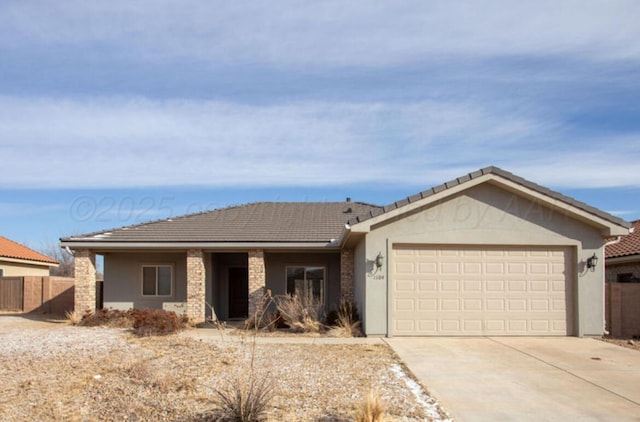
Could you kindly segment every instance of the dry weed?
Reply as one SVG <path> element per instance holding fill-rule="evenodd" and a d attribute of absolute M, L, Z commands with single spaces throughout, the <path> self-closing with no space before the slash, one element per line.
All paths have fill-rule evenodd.
<path fill-rule="evenodd" d="M 354 414 L 354 418 L 355 422 L 385 422 L 387 419 L 385 415 L 386 408 L 378 392 L 374 391 L 370 391 L 363 402 L 359 404 Z"/>
<path fill-rule="evenodd" d="M 225 420 L 243 422 L 252 422 L 266 420 L 269 405 L 274 396 L 273 383 L 271 378 L 266 375 L 258 375 L 251 369 L 248 374 L 243 374 L 238 377 L 228 379 L 227 384 L 225 388 L 216 390 L 213 401 L 219 412 L 218 419 Z"/>
<path fill-rule="evenodd" d="M 356 306 L 353 302 L 342 301 L 336 311 L 336 316 L 335 325 L 328 331 L 328 335 L 336 337 L 359 337 L 363 336 Z"/>
<path fill-rule="evenodd" d="M 319 332 L 322 325 L 320 322 L 320 317 L 322 310 L 322 305 L 318 303 L 305 303 L 297 296 L 286 295 L 282 296 L 277 296 L 274 298 L 279 312 L 285 323 L 294 331 L 307 332 Z"/>
<path fill-rule="evenodd" d="M 71 311 L 68 311 L 64 314 L 69 324 L 76 326 L 80 324 L 83 315 L 79 311 L 75 310 Z"/>

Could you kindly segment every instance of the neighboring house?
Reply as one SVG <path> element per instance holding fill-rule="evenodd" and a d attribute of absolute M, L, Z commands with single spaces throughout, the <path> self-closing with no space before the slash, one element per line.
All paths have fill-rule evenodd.
<path fill-rule="evenodd" d="M 58 262 L 55 260 L 18 243 L 4 237 L 0 236 L 0 276 L 48 276 L 51 268 L 58 266 Z"/>
<path fill-rule="evenodd" d="M 604 265 L 588 266 L 589 257 L 603 257 L 603 238 L 628 234 L 630 223 L 495 167 L 488 167 L 383 207 L 356 202 L 302 203 L 255 203 L 62 239 L 61 244 L 75 250 L 76 276 L 76 308 L 83 310 L 95 307 L 95 254 L 104 255 L 104 305 L 116 307 L 175 307 L 175 303 L 186 303 L 186 312 L 195 322 L 204 321 L 210 303 L 220 319 L 243 318 L 253 311 L 267 288 L 274 294 L 302 294 L 322 302 L 328 310 L 342 299 L 354 299 L 360 310 L 364 331 L 367 336 L 445 335 L 602 335 L 604 327 L 603 291 Z"/>
<path fill-rule="evenodd" d="M 622 237 L 619 242 L 610 244 L 605 247 L 606 267 L 606 282 L 640 282 L 640 220 L 632 221 L 633 232 L 627 236 Z"/>
<path fill-rule="evenodd" d="M 609 239 L 605 247 L 605 278 L 607 283 L 605 287 L 605 311 L 607 323 L 607 329 L 613 337 L 628 338 L 640 338 L 640 219 L 632 222 L 632 233 L 618 239 Z"/>

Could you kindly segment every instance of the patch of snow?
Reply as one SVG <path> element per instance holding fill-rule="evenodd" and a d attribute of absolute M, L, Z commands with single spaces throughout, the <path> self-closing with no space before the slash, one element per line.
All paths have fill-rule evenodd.
<path fill-rule="evenodd" d="M 437 422 L 452 422 L 451 418 L 443 419 L 441 414 L 442 410 L 438 402 L 424 391 L 423 387 L 407 375 L 400 365 L 395 364 L 389 369 L 401 380 L 402 380 L 412 393 L 419 404 L 423 406 L 428 417 Z"/>

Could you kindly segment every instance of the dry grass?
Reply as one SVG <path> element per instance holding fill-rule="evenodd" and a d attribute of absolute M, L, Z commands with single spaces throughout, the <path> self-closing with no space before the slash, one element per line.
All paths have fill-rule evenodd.
<path fill-rule="evenodd" d="M 76 310 L 72 311 L 68 311 L 64 314 L 69 324 L 76 326 L 79 325 L 82 319 L 82 313 L 81 313 Z"/>
<path fill-rule="evenodd" d="M 354 414 L 354 422 L 385 422 L 386 420 L 385 412 L 386 408 L 379 394 L 375 391 L 370 391 L 363 402 L 359 404 Z"/>
<path fill-rule="evenodd" d="M 391 421 L 429 421 L 424 407 L 391 368 L 399 363 L 396 355 L 385 345 L 343 345 L 265 344 L 243 341 L 220 343 L 196 340 L 186 333 L 161 337 L 137 337 L 121 329 L 72 327 L 67 326 L 59 329 L 34 329 L 5 332 L 0 338 L 0 420 L 93 420 L 110 421 L 133 420 L 162 420 L 185 421 L 211 420 L 218 406 L 215 401 L 216 391 L 225 389 L 229 379 L 243 379 L 250 367 L 257 381 L 266 375 L 274 382 L 267 389 L 274 394 L 266 413 L 268 421 L 350 421 L 359 397 L 363 397 L 371 390 L 377 390 L 388 407 L 386 413 Z"/>
<path fill-rule="evenodd" d="M 214 417 L 218 419 L 241 422 L 253 422 L 266 420 L 270 404 L 273 399 L 273 381 L 267 374 L 257 375 L 252 371 L 239 377 L 235 377 L 227 380 L 226 386 L 216 390 L 214 394 L 213 402 L 218 409 Z"/>
<path fill-rule="evenodd" d="M 358 317 L 358 312 L 354 303 L 347 301 L 341 302 L 336 312 L 336 317 L 335 326 L 330 328 L 327 334 L 331 336 L 340 337 L 359 337 L 363 336 L 361 329 L 361 324 Z"/>

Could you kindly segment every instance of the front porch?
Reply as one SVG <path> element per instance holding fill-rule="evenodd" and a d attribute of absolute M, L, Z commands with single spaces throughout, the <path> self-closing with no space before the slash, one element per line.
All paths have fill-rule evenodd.
<path fill-rule="evenodd" d="M 208 317 L 224 320 L 243 319 L 254 313 L 267 289 L 274 295 L 306 293 L 321 301 L 327 310 L 335 306 L 342 300 L 353 300 L 353 254 L 351 250 L 287 251 L 256 249 L 229 251 L 190 249 L 179 251 L 150 250 L 142 252 L 77 249 L 76 254 L 76 271 L 75 308 L 82 312 L 95 309 L 95 254 L 99 253 L 104 256 L 104 306 L 115 308 L 162 308 L 185 312 L 194 323 L 204 322 Z"/>

